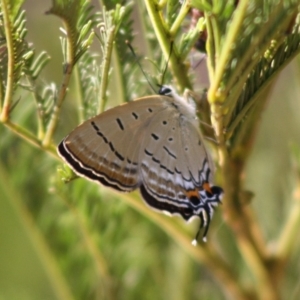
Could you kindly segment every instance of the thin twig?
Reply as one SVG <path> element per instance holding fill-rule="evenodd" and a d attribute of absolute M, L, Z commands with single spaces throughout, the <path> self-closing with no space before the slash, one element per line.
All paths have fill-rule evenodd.
<path fill-rule="evenodd" d="M 7 1 L 1 0 L 1 4 L 3 15 L 4 26 L 5 34 L 6 44 L 8 55 L 7 78 L 3 108 L 0 102 L 0 121 L 4 123 L 9 119 L 9 114 L 12 100 L 14 81 L 15 56 L 14 55 L 14 44 L 12 32 L 12 28 Z"/>
<path fill-rule="evenodd" d="M 53 157 L 58 160 L 60 160 L 56 152 L 56 149 L 54 145 L 48 145 L 47 147 L 43 146 L 38 138 L 33 134 L 24 128 L 8 120 L 4 125 L 17 135 L 30 144 L 47 152 Z"/>
<path fill-rule="evenodd" d="M 145 3 L 148 13 L 150 19 L 155 32 L 156 36 L 164 55 L 167 61 L 169 59 L 171 69 L 179 87 L 182 92 L 186 88 L 191 89 L 191 84 L 187 75 L 186 68 L 180 59 L 176 54 L 175 46 L 173 47 L 174 51 L 170 54 L 171 42 L 173 42 L 171 35 L 161 17 L 158 10 L 160 8 L 151 0 L 145 0 Z"/>
<path fill-rule="evenodd" d="M 24 202 L 22 198 L 11 185 L 11 181 L 9 175 L 4 172 L 4 168 L 0 160 L 0 182 L 1 194 L 4 193 L 8 199 L 8 204 L 10 205 L 19 221 L 26 235 L 34 250 L 36 255 L 35 259 L 40 262 L 52 288 L 55 295 L 55 299 L 62 300 L 74 300 L 68 284 L 62 274 L 57 261 L 48 245 L 46 239 L 37 228 L 31 214 L 24 205 Z"/>
<path fill-rule="evenodd" d="M 42 144 L 46 147 L 51 143 L 52 137 L 56 129 L 57 125 L 62 104 L 65 98 L 67 91 L 72 72 L 75 60 L 75 51 L 71 33 L 72 31 L 67 22 L 65 22 L 65 26 L 67 30 L 67 48 L 64 75 L 63 82 L 58 94 L 58 97 L 52 112 L 51 118 L 48 125 Z"/>
<path fill-rule="evenodd" d="M 182 23 L 184 19 L 188 13 L 191 7 L 190 5 L 190 1 L 185 1 L 181 7 L 180 11 L 172 25 L 169 32 L 170 34 L 170 36 L 175 37 L 175 36 L 179 29 L 182 25 Z"/>
<path fill-rule="evenodd" d="M 210 76 L 211 82 L 211 86 L 208 92 L 208 98 L 211 103 L 217 101 L 225 101 L 225 98 L 220 98 L 220 94 L 218 92 L 222 78 L 222 77 L 227 66 L 227 63 L 230 57 L 230 54 L 233 50 L 232 46 L 237 37 L 237 35 L 240 29 L 245 16 L 247 7 L 250 1 L 247 0 L 240 0 L 239 4 L 234 13 L 234 17 L 231 25 L 227 34 L 227 36 L 223 46 L 222 47 L 222 52 L 220 53 L 217 52 L 216 54 L 219 54 L 218 60 L 218 64 L 216 66 L 214 77 Z"/>
<path fill-rule="evenodd" d="M 181 247 L 194 259 L 198 262 L 207 266 L 207 267 L 216 278 L 225 291 L 230 293 L 233 299 L 246 300 L 254 299 L 246 291 L 242 289 L 236 276 L 229 265 L 216 253 L 213 247 L 208 244 L 206 245 L 200 245 L 196 247 L 191 244 L 191 238 L 188 234 L 184 232 L 182 228 L 177 225 L 170 219 L 149 209 L 144 203 L 131 194 L 123 194 L 122 197 L 126 202 L 128 204 L 133 207 L 162 229 Z M 112 193 L 120 197 L 119 193 L 113 190 L 108 190 Z"/>
<path fill-rule="evenodd" d="M 113 44 L 115 36 L 115 30 L 116 28 L 117 27 L 113 26 L 109 28 L 105 28 L 107 36 L 105 47 L 103 62 L 101 78 L 101 82 L 99 92 L 99 100 L 98 113 L 103 112 L 105 108 L 106 102 L 107 99 L 106 94 L 108 83 L 109 72 L 110 70 L 111 58 L 113 50 Z"/>

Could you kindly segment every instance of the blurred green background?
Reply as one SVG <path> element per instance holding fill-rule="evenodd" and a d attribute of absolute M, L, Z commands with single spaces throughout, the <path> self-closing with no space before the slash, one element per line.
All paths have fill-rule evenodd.
<path fill-rule="evenodd" d="M 106 190 L 82 179 L 64 186 L 59 181 L 56 170 L 61 163 L 21 140 L 1 124 L 0 131 L 0 299 L 15 300 L 82 299 L 201 299 L 227 299 L 207 269 L 197 263 L 154 224 L 118 199 L 106 194 Z M 296 181 L 295 165 L 291 151 L 292 144 L 300 145 L 300 62 L 299 57 L 284 69 L 273 84 L 267 107 L 263 113 L 256 140 L 245 174 L 245 187 L 256 194 L 253 201 L 258 220 L 268 241 L 277 238 L 290 210 Z M 60 83 L 62 76 L 62 58 L 58 36 L 61 24 L 58 18 L 43 14 L 51 5 L 50 1 L 39 1 L 29 0 L 25 4 L 28 22 L 28 40 L 35 44 L 37 51 L 45 50 L 53 57 L 43 74 L 46 81 Z M 290 261 L 284 283 L 285 299 L 300 299 L 300 280 L 299 240 Z M 214 234 L 221 242 L 224 251 L 239 269 L 239 254 L 232 242 L 231 234 L 222 221 L 221 206 L 214 221 Z M 24 94 L 12 115 L 14 121 L 32 126 L 33 104 Z M 57 143 L 77 124 L 72 112 L 65 109 L 63 122 L 69 126 L 60 127 L 56 134 Z M 99 248 L 93 259 L 86 253 L 93 253 L 93 246 L 89 244 L 89 236 L 83 229 L 89 230 Z M 67 101 L 74 96 L 72 88 Z M 242 274 L 247 282 L 247 272 Z M 60 184 L 62 192 L 56 191 Z M 179 221 L 182 226 L 191 226 Z"/>

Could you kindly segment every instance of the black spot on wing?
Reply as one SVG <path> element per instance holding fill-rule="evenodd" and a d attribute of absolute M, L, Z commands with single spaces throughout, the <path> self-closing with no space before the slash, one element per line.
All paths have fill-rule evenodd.
<path fill-rule="evenodd" d="M 165 169 L 169 174 L 173 175 L 176 174 L 165 166 L 161 164 L 160 160 L 156 159 L 153 155 L 152 158 L 152 160 L 156 163 L 158 164 L 161 169 Z"/>
<path fill-rule="evenodd" d="M 191 196 L 189 199 L 192 204 L 196 206 L 198 206 L 200 204 L 200 200 L 199 197 L 195 196 Z"/>
<path fill-rule="evenodd" d="M 138 115 L 134 112 L 132 112 L 132 116 L 136 119 L 138 119 Z"/>
<path fill-rule="evenodd" d="M 95 122 L 92 121 L 91 123 L 94 128 L 98 133 L 99 129 L 95 123 Z"/>
<path fill-rule="evenodd" d="M 172 158 L 177 159 L 176 155 L 171 152 L 166 146 L 163 146 L 163 148 Z"/>
<path fill-rule="evenodd" d="M 116 120 L 118 124 L 120 129 L 123 130 L 124 130 L 124 127 L 122 121 L 121 122 L 120 118 L 117 118 Z"/>
<path fill-rule="evenodd" d="M 176 173 L 181 175 L 182 174 L 181 171 L 178 170 L 176 166 L 175 168 L 175 171 Z"/>
<path fill-rule="evenodd" d="M 108 143 L 110 148 L 112 152 L 115 152 L 115 150 L 113 146 L 112 142 L 110 142 Z"/>
<path fill-rule="evenodd" d="M 192 177 L 190 178 L 185 178 L 182 173 L 182 172 L 177 169 L 177 167 L 175 167 L 175 171 L 176 173 L 181 175 L 182 179 L 187 182 L 191 182 L 192 181 Z"/>
<path fill-rule="evenodd" d="M 130 164 L 137 166 L 139 164 L 136 162 L 134 162 L 127 158 L 127 162 Z"/>
<path fill-rule="evenodd" d="M 157 159 L 153 156 L 152 155 L 152 160 L 156 163 L 160 163 L 160 160 Z"/>
<path fill-rule="evenodd" d="M 103 141 L 106 143 L 108 143 L 108 141 L 106 137 L 104 135 L 100 130 L 98 126 L 92 121 L 91 124 L 96 131 L 98 136 L 102 137 Z"/>
<path fill-rule="evenodd" d="M 146 149 L 144 151 L 146 155 L 151 156 L 153 156 L 153 154 Z"/>
<path fill-rule="evenodd" d="M 166 170 L 169 174 L 174 175 L 175 173 L 167 168 L 166 169 Z"/>
<path fill-rule="evenodd" d="M 152 133 L 151 136 L 154 138 L 152 139 L 158 140 L 159 138 L 156 134 Z"/>
<path fill-rule="evenodd" d="M 108 144 L 111 150 L 120 160 L 124 161 L 125 158 L 117 151 L 115 149 L 112 143 L 113 142 L 108 141 L 108 140 L 102 132 L 101 132 L 99 127 L 92 121 L 91 123 L 93 127 L 96 131 L 98 136 L 100 136 L 106 144 Z"/>
<path fill-rule="evenodd" d="M 116 151 L 115 150 L 115 155 L 122 161 L 124 161 L 124 158 L 121 154 Z"/>

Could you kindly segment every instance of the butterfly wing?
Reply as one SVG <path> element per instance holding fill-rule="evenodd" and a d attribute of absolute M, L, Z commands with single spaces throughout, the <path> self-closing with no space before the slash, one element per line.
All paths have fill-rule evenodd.
<path fill-rule="evenodd" d="M 219 197 L 222 191 L 211 190 L 210 181 L 213 169 L 210 158 L 203 143 L 203 139 L 199 130 L 199 123 L 195 116 L 195 112 L 185 110 L 180 103 L 173 102 L 164 96 L 163 98 L 168 108 L 155 115 L 148 127 L 141 149 L 141 155 L 140 159 L 142 184 L 140 188 L 142 196 L 149 205 L 156 209 L 174 214 L 180 214 L 184 219 L 188 220 L 194 216 L 198 216 L 202 217 L 205 211 L 205 217 L 211 218 L 212 210 L 209 203 L 215 205 L 220 201 Z"/>
<path fill-rule="evenodd" d="M 154 115 L 165 109 L 160 100 L 160 96 L 151 96 L 136 100 L 109 110 L 85 122 L 73 130 L 58 146 L 58 152 L 63 159 L 70 165 L 77 174 L 122 191 L 130 191 L 135 189 L 140 185 L 139 168 L 139 154 L 144 132 Z"/>
<path fill-rule="evenodd" d="M 219 203 L 223 190 L 210 184 L 213 169 L 213 165 L 204 145 L 195 111 L 180 98 L 175 95 L 175 97 L 155 96 L 146 97 L 109 110 L 83 123 L 70 133 L 58 146 L 58 153 L 73 169 L 79 175 L 121 191 L 131 191 L 139 187 L 144 200 L 154 209 L 180 215 L 187 221 L 194 216 L 199 216 L 201 220 L 201 227 L 205 226 L 204 238 L 208 230 L 214 207 Z"/>

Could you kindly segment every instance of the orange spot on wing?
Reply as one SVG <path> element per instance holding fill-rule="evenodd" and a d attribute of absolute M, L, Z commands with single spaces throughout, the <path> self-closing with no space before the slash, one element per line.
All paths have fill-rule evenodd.
<path fill-rule="evenodd" d="M 194 190 L 190 190 L 186 192 L 186 194 L 189 199 L 193 197 L 197 197 L 198 199 L 199 195 L 199 191 L 196 189 Z"/>
<path fill-rule="evenodd" d="M 202 186 L 203 188 L 203 189 L 212 194 L 212 191 L 210 186 L 208 182 L 204 182 Z"/>

